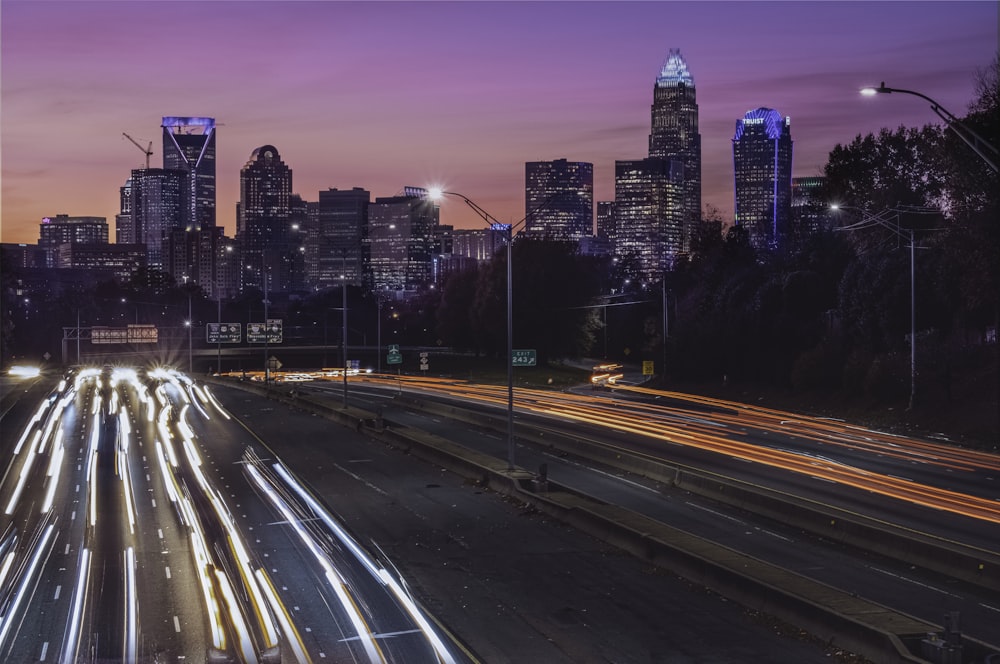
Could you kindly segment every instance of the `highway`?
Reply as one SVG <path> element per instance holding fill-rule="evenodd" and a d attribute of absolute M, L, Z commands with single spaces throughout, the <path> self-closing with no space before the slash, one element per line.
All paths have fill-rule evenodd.
<path fill-rule="evenodd" d="M 389 562 L 363 548 L 279 459 L 275 458 L 205 389 L 178 372 L 160 371 L 141 378 L 132 369 L 91 369 L 76 371 L 45 396 L 17 435 L 5 425 L 16 414 L 11 406 L 5 414 L 3 474 L 0 491 L 0 660 L 56 662 L 151 662 L 184 661 L 307 662 L 322 660 L 361 662 L 466 662 L 471 658 L 411 596 Z"/>
<path fill-rule="evenodd" d="M 835 507 L 941 541 L 975 549 L 994 560 L 1000 553 L 1000 459 L 994 454 L 876 432 L 842 422 L 810 418 L 747 405 L 621 385 L 614 392 L 569 393 L 515 389 L 518 432 L 574 432 L 577 437 L 618 451 L 705 470 L 760 486 L 775 488 L 792 497 Z M 551 480 L 666 523 L 938 625 L 948 612 L 959 611 L 963 633 L 996 645 L 1000 642 L 1000 596 L 996 591 L 803 533 L 799 528 L 694 497 L 684 492 L 518 441 L 517 465 L 535 470 L 545 463 Z M 483 405 L 483 412 L 501 412 L 506 406 L 506 388 L 466 384 L 460 381 L 418 378 L 360 377 L 350 385 L 353 403 L 380 410 L 386 419 L 431 432 L 504 460 L 508 454 L 503 430 L 481 431 L 387 397 L 395 392 Z M 332 403 L 340 399 L 341 385 L 316 382 L 311 389 L 327 394 Z"/>
<path fill-rule="evenodd" d="M 405 461 L 375 461 L 357 447 L 365 435 L 225 386 L 196 384 L 181 373 L 163 372 L 140 378 L 132 372 L 94 370 L 77 374 L 51 392 L 35 390 L 5 407 L 2 447 L 6 463 L 0 488 L 0 657 L 7 661 L 478 661 L 660 661 L 712 651 L 716 661 L 746 661 L 767 652 L 769 661 L 806 662 L 830 654 L 768 635 L 684 588 L 659 589 L 645 571 L 617 569 L 626 562 L 602 553 L 600 562 L 584 561 L 591 545 L 579 540 L 543 545 L 550 552 L 539 556 L 535 547 L 553 534 L 550 527 L 496 540 L 497 531 L 516 532 L 500 511 L 485 517 L 481 493 L 458 484 L 451 502 L 435 500 L 446 481 L 442 474 Z M 705 469 L 895 524 L 997 555 L 997 456 L 739 404 L 619 385 L 614 391 L 566 393 L 517 389 L 517 428 L 537 436 L 557 433 L 620 453 Z M 963 634 L 995 645 L 1000 629 L 998 592 L 811 535 L 799 528 L 519 439 L 517 465 L 534 470 L 544 463 L 555 482 L 938 625 L 947 611 L 960 611 Z M 391 426 L 411 426 L 504 460 L 507 455 L 504 433 L 412 407 L 413 396 L 502 415 L 507 402 L 504 388 L 420 378 L 351 376 L 350 406 L 380 413 Z M 337 409 L 343 384 L 337 381 L 274 385 L 275 394 L 295 389 Z M 628 602 L 585 602 L 603 581 L 610 599 L 627 589 Z M 669 634 L 643 617 L 675 610 Z M 551 582 L 566 573 L 579 580 L 571 589 Z M 456 523 L 453 510 L 472 499 L 467 516 Z M 697 636 L 682 644 L 676 630 Z"/>

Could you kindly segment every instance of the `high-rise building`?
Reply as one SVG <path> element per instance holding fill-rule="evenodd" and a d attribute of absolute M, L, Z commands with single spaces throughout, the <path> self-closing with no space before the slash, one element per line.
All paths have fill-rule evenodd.
<path fill-rule="evenodd" d="M 476 229 L 454 229 L 453 234 L 453 242 L 452 251 L 453 255 L 473 259 L 477 261 L 490 261 L 497 251 L 504 247 L 505 238 L 506 234 L 504 230 L 493 228 L 478 228 Z"/>
<path fill-rule="evenodd" d="M 290 200 L 292 193 L 292 171 L 282 160 L 277 150 L 271 145 L 264 145 L 253 150 L 249 159 L 240 172 L 240 200 L 237 207 L 237 222 L 236 239 L 245 268 L 243 286 L 264 289 L 263 274 L 268 273 L 268 290 L 272 292 L 285 292 L 289 284 L 281 283 L 281 275 L 287 273 L 285 263 L 291 259 L 289 252 L 293 250 L 291 241 Z"/>
<path fill-rule="evenodd" d="M 56 249 L 63 244 L 108 244 L 109 228 L 105 217 L 83 216 L 72 216 L 63 214 L 43 218 L 40 227 L 38 246 L 46 250 L 46 267 L 57 267 L 57 260 Z"/>
<path fill-rule="evenodd" d="M 616 161 L 615 176 L 615 211 L 617 226 L 614 255 L 618 258 L 628 278 L 648 282 L 659 280 L 664 272 L 672 269 L 682 246 L 682 226 L 680 222 L 684 213 L 684 167 L 679 161 L 656 158 L 638 160 Z"/>
<path fill-rule="evenodd" d="M 525 162 L 525 231 L 528 236 L 579 243 L 582 238 L 592 236 L 594 212 L 593 201 L 593 164 L 586 162 L 569 162 L 565 158 L 552 161 Z"/>
<path fill-rule="evenodd" d="M 432 284 L 434 251 L 438 240 L 439 209 L 435 202 L 421 194 L 377 198 L 368 208 L 368 235 L 365 241 L 369 249 L 370 261 L 373 280 L 372 286 L 374 291 L 396 291 L 402 298 L 420 291 Z"/>
<path fill-rule="evenodd" d="M 615 240 L 617 236 L 617 225 L 615 203 L 614 201 L 597 201 L 596 232 L 597 237 L 610 243 L 613 250 Z"/>
<path fill-rule="evenodd" d="M 689 253 L 692 238 L 701 219 L 701 137 L 699 131 L 695 82 L 679 49 L 671 49 L 654 86 L 654 96 L 651 111 L 651 131 L 649 137 L 649 157 L 678 161 L 683 165 L 683 210 L 681 215 L 680 252 Z"/>
<path fill-rule="evenodd" d="M 832 212 L 829 203 L 825 198 L 825 190 L 826 178 L 821 176 L 791 178 L 791 205 L 790 234 L 798 242 L 831 228 Z"/>
<path fill-rule="evenodd" d="M 72 216 L 64 214 L 60 214 L 52 216 L 45 217 L 40 225 L 39 246 L 53 246 L 65 243 L 108 243 L 109 233 L 108 223 L 106 217 L 86 216 Z"/>
<path fill-rule="evenodd" d="M 132 194 L 131 196 L 132 181 L 130 177 L 126 182 L 124 186 L 120 188 L 120 211 L 115 218 L 115 231 L 116 243 L 125 244 L 135 243 L 139 242 L 135 235 L 135 229 L 131 212 Z"/>
<path fill-rule="evenodd" d="M 182 204 L 183 209 L 182 224 L 185 228 L 210 228 L 216 226 L 216 127 L 214 118 L 200 117 L 180 117 L 171 116 L 162 118 L 163 142 L 163 169 L 180 170 L 185 174 Z"/>
<path fill-rule="evenodd" d="M 758 108 L 748 112 L 736 122 L 736 132 L 732 140 L 735 178 L 735 223 L 745 228 L 752 246 L 757 249 L 773 249 L 778 247 L 789 232 L 791 197 L 792 141 L 790 133 L 790 118 L 783 118 L 777 111 L 767 108 Z"/>
<path fill-rule="evenodd" d="M 370 286 L 366 239 L 371 195 L 365 188 L 355 187 L 346 191 L 333 188 L 319 192 L 319 196 L 315 226 L 310 228 L 306 245 L 306 265 L 307 281 L 313 289 L 324 289 L 341 285 L 341 275 L 346 274 L 349 284 Z"/>
<path fill-rule="evenodd" d="M 184 229 L 182 214 L 182 204 L 185 176 L 183 171 L 171 169 L 136 169 L 131 171 L 130 201 L 129 206 L 133 242 L 147 245 L 148 267 L 167 270 L 164 252 L 165 238 L 176 228 Z"/>

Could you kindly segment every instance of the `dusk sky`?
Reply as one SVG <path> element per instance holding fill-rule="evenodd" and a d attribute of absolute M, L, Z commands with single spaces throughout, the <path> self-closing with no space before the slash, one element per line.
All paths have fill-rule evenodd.
<path fill-rule="evenodd" d="M 732 139 L 737 118 L 762 105 L 791 118 L 795 176 L 819 175 L 832 147 L 883 127 L 916 126 L 938 121 L 926 103 L 913 96 L 860 97 L 858 88 L 871 84 L 920 91 L 961 117 L 974 96 L 975 72 L 989 65 L 999 47 L 997 2 L 282 2 L 272 1 L 166 2 L 3 0 L 0 4 L 0 161 L 2 165 L 1 241 L 36 243 L 42 217 L 58 214 L 107 216 L 113 240 L 120 186 L 146 159 L 121 133 L 153 145 L 152 167 L 162 166 L 160 119 L 164 116 L 211 116 L 217 120 L 217 222 L 233 236 L 240 170 L 257 146 L 273 144 L 293 172 L 293 190 L 307 200 L 317 200 L 320 189 L 364 187 L 375 197 L 400 194 L 404 186 L 440 186 L 466 195 L 503 222 L 518 222 L 524 215 L 524 162 L 563 158 L 594 163 L 595 201 L 614 199 L 614 160 L 646 157 L 654 81 L 671 48 L 679 48 L 694 78 L 701 115 L 703 203 L 718 208 L 727 221 L 732 218 Z M 441 222 L 461 228 L 479 228 L 483 222 L 460 201 L 442 203 Z"/>

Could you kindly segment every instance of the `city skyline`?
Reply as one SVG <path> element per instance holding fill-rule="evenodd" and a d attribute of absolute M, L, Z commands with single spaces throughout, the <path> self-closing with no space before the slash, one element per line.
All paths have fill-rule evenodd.
<path fill-rule="evenodd" d="M 861 98 L 858 88 L 877 83 L 920 91 L 961 117 L 974 95 L 975 71 L 988 65 L 997 50 L 996 3 L 634 3 L 578 2 L 472 3 L 234 2 L 200 3 L 26 2 L 5 0 L 0 4 L 2 39 L 2 241 L 35 243 L 42 216 L 60 214 L 113 217 L 119 210 L 119 189 L 146 158 L 122 133 L 159 148 L 160 118 L 171 115 L 212 116 L 218 121 L 216 221 L 230 237 L 235 234 L 240 169 L 258 146 L 272 144 L 295 175 L 295 192 L 310 201 L 327 188 L 365 187 L 374 197 L 395 196 L 405 186 L 441 186 L 468 196 L 501 221 L 517 222 L 524 216 L 524 163 L 562 159 L 594 163 L 594 202 L 614 199 L 615 160 L 642 159 L 647 151 L 654 82 L 671 49 L 680 49 L 697 84 L 702 141 L 702 200 L 733 220 L 732 126 L 750 109 L 767 105 L 795 123 L 793 177 L 816 176 L 833 146 L 884 127 L 921 126 L 937 120 L 924 101 L 910 97 Z M 462 229 L 482 226 L 479 216 L 454 201 L 442 204 L 441 221 Z M 162 166 L 163 154 L 153 154 L 150 166 Z M 79 39 L 79 25 L 88 25 L 87 40 Z M 174 53 L 182 46 L 191 63 Z"/>

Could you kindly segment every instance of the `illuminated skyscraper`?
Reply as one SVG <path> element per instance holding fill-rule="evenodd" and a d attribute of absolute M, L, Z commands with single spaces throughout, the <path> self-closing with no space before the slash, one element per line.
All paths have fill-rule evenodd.
<path fill-rule="evenodd" d="M 789 231 L 791 200 L 792 145 L 790 133 L 790 118 L 782 118 L 777 111 L 767 108 L 758 108 L 748 112 L 736 122 L 736 133 L 732 140 L 735 178 L 735 224 L 745 226 L 751 245 L 757 249 L 777 248 L 787 236 Z"/>
<path fill-rule="evenodd" d="M 614 255 L 619 259 L 623 272 L 628 279 L 649 282 L 659 280 L 664 272 L 673 268 L 674 262 L 681 249 L 681 220 L 684 209 L 684 192 L 683 166 L 678 161 L 655 158 L 615 162 L 615 216 L 617 224 Z"/>
<path fill-rule="evenodd" d="M 586 162 L 568 162 L 565 158 L 551 161 L 525 162 L 525 209 L 526 213 L 525 230 L 529 236 L 580 243 L 581 238 L 593 236 L 593 164 Z"/>
<path fill-rule="evenodd" d="M 285 284 L 279 283 L 281 274 L 287 273 L 284 263 L 289 260 L 291 232 L 290 223 L 290 198 L 292 194 L 292 171 L 282 160 L 277 150 L 271 145 L 264 145 L 254 150 L 240 173 L 240 201 L 237 208 L 237 225 L 236 240 L 239 247 L 244 265 L 244 285 L 264 289 L 261 271 L 266 270 L 269 275 L 268 288 L 276 292 L 284 290 Z"/>
<path fill-rule="evenodd" d="M 129 207 L 133 242 L 146 245 L 148 253 L 148 267 L 168 270 L 165 252 L 165 238 L 175 229 L 184 229 L 182 205 L 186 176 L 181 170 L 148 168 L 131 170 L 130 200 Z"/>
<path fill-rule="evenodd" d="M 698 125 L 698 109 L 695 84 L 686 62 L 678 49 L 671 49 L 655 83 L 653 102 L 651 109 L 651 131 L 649 137 L 649 157 L 680 162 L 683 166 L 683 208 L 680 216 L 679 245 L 677 252 L 689 253 L 692 237 L 701 218 L 701 140 Z M 671 168 L 674 174 L 681 175 L 675 166 Z"/>
<path fill-rule="evenodd" d="M 183 171 L 186 175 L 184 184 L 182 205 L 183 209 L 182 219 L 184 227 L 192 230 L 210 228 L 216 226 L 216 135 L 214 118 L 198 117 L 162 117 L 163 141 L 163 168 Z"/>
<path fill-rule="evenodd" d="M 407 297 L 423 290 L 432 283 L 434 251 L 438 243 L 439 207 L 424 194 L 377 198 L 368 208 L 368 231 L 365 242 L 368 247 L 373 291 L 395 291 L 401 297 Z"/>

